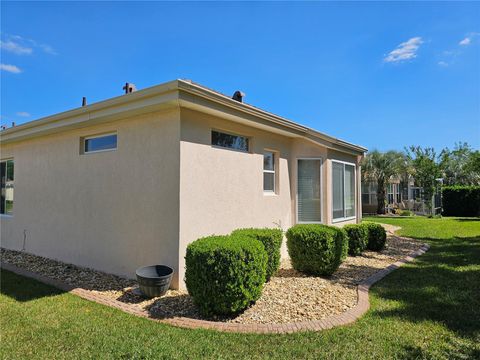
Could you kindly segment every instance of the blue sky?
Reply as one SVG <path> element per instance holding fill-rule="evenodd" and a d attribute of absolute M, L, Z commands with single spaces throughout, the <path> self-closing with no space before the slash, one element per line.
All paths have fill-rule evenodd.
<path fill-rule="evenodd" d="M 379 3 L 148 3 L 1 2 L 1 108 L 2 124 L 21 123 L 80 106 L 82 96 L 86 96 L 89 103 L 120 95 L 125 81 L 133 82 L 140 89 L 177 78 L 190 79 L 229 95 L 239 89 L 245 92 L 247 102 L 334 136 L 374 149 L 400 149 L 411 144 L 434 147 L 439 150 L 458 141 L 466 141 L 476 148 L 480 147 L 480 3 Z"/>

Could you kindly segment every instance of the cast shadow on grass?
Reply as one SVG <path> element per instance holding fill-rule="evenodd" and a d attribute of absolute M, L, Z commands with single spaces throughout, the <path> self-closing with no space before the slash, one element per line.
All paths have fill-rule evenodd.
<path fill-rule="evenodd" d="M 65 292 L 59 289 L 52 287 L 31 279 L 20 276 L 7 270 L 1 269 L 1 288 L 0 293 L 10 298 L 20 302 L 26 302 L 40 298 L 51 297 L 63 294 Z"/>
<path fill-rule="evenodd" d="M 480 263 L 480 238 L 470 238 L 442 240 L 432 240 L 436 243 L 431 250 L 418 259 L 416 263 L 402 268 L 389 275 L 387 279 L 375 285 L 371 291 L 378 298 L 400 302 L 399 306 L 382 310 L 375 310 L 371 315 L 383 318 L 392 318 L 407 319 L 412 322 L 427 321 L 435 321 L 443 324 L 449 329 L 461 335 L 471 337 L 480 331 Z"/>

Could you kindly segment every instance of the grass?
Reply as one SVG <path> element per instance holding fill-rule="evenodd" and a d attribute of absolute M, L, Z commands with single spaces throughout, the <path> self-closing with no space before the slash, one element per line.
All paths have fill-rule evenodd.
<path fill-rule="evenodd" d="M 416 217 L 402 219 L 368 218 L 372 220 L 402 226 L 401 234 L 425 240 L 431 244 L 431 249 L 421 257 L 391 274 L 373 287 L 370 294 L 372 309 L 353 325 L 316 333 L 311 332 L 285 335 L 256 335 L 230 334 L 204 330 L 186 330 L 172 327 L 129 315 L 115 309 L 89 302 L 32 280 L 2 270 L 0 302 L 1 358 L 6 359 L 82 358 L 141 359 L 185 359 L 208 358 L 214 359 L 267 358 L 393 359 L 397 358 L 428 359 L 480 359 L 480 219 L 428 219 Z"/>

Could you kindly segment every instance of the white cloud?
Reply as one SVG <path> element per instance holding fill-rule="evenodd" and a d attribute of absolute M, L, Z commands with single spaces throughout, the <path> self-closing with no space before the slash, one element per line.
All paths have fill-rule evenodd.
<path fill-rule="evenodd" d="M 19 55 L 30 54 L 32 53 L 34 49 L 39 49 L 45 53 L 53 55 L 57 55 L 57 53 L 52 46 L 42 43 L 36 41 L 32 39 L 27 38 L 17 35 L 4 34 L 5 41 L 1 41 L 1 48 Z"/>
<path fill-rule="evenodd" d="M 450 65 L 446 62 L 444 61 L 439 61 L 438 64 L 439 66 L 446 67 Z"/>
<path fill-rule="evenodd" d="M 17 112 L 16 115 L 22 117 L 30 117 L 31 115 L 30 113 L 26 112 L 22 111 L 24 112 Z"/>
<path fill-rule="evenodd" d="M 470 44 L 471 42 L 471 38 L 469 37 L 467 37 L 465 38 L 459 42 L 459 45 L 466 46 Z"/>
<path fill-rule="evenodd" d="M 475 37 L 479 36 L 480 34 L 480 33 L 476 32 L 469 32 L 471 33 L 467 33 L 464 39 L 461 40 L 458 44 L 458 45 L 463 46 L 467 46 L 471 44 Z"/>
<path fill-rule="evenodd" d="M 1 41 L 0 39 L 0 48 L 18 55 L 29 55 L 33 52 L 33 48 L 23 46 L 17 43 L 10 40 L 8 41 Z"/>
<path fill-rule="evenodd" d="M 417 51 L 423 42 L 421 37 L 416 37 L 408 39 L 408 41 L 404 42 L 397 46 L 397 48 L 392 51 L 384 57 L 384 62 L 400 62 L 412 59 L 417 56 Z"/>
<path fill-rule="evenodd" d="M 21 73 L 22 71 L 21 69 L 14 65 L 4 64 L 0 64 L 0 70 L 6 71 L 8 72 L 18 74 L 16 73 Z"/>

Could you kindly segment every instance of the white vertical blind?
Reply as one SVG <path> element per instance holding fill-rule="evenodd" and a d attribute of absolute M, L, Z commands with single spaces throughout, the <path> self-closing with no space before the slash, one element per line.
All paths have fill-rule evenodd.
<path fill-rule="evenodd" d="M 320 199 L 321 195 L 321 177 L 320 172 L 321 164 L 321 160 L 317 159 L 298 159 L 298 174 L 297 179 L 298 187 L 297 191 L 298 201 L 297 207 L 298 215 L 298 221 L 303 222 L 321 222 L 321 203 Z"/>
<path fill-rule="evenodd" d="M 341 163 L 332 162 L 332 177 L 333 215 L 333 219 L 344 217 L 344 172 L 344 165 Z"/>
<path fill-rule="evenodd" d="M 345 164 L 345 217 L 350 217 L 355 216 L 355 170 L 354 166 L 349 165 Z"/>
<path fill-rule="evenodd" d="M 332 175 L 333 209 L 333 219 L 347 218 L 355 216 L 355 166 L 338 162 L 332 162 Z"/>

